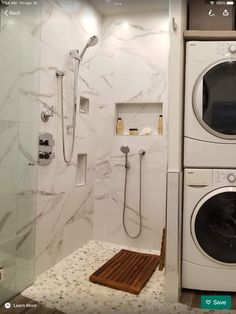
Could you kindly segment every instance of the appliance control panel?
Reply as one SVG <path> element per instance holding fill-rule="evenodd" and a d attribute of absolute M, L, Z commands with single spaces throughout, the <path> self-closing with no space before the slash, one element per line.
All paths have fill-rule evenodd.
<path fill-rule="evenodd" d="M 233 42 L 222 42 L 218 43 L 216 50 L 217 55 L 221 56 L 222 57 L 235 57 L 236 51 L 236 43 L 235 41 Z"/>
<path fill-rule="evenodd" d="M 213 170 L 213 184 L 216 185 L 235 185 L 236 187 L 236 170 L 234 169 L 221 170 L 217 169 L 218 170 Z"/>
<path fill-rule="evenodd" d="M 198 187 L 211 186 L 212 184 L 212 169 L 185 169 L 184 177 L 185 183 L 186 185 L 194 187 Z"/>

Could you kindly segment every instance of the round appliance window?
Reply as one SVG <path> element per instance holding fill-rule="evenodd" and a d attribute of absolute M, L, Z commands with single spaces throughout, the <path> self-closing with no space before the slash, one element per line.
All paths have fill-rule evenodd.
<path fill-rule="evenodd" d="M 210 133 L 221 138 L 232 139 L 236 139 L 236 61 L 231 60 L 212 65 L 203 73 L 201 75 L 195 85 L 193 95 L 193 106 L 196 117 L 203 127 Z"/>
<path fill-rule="evenodd" d="M 236 192 L 224 192 L 215 195 L 206 200 L 197 212 L 194 223 L 193 225 L 196 239 L 202 250 L 213 259 L 225 263 L 236 263 Z"/>

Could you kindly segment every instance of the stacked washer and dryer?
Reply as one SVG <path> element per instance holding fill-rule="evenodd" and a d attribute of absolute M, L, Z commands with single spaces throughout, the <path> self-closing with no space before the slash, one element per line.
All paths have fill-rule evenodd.
<path fill-rule="evenodd" d="M 236 291 L 236 42 L 198 42 L 187 42 L 186 62 L 185 105 L 184 148 L 184 193 L 183 216 L 183 240 L 182 263 L 182 287 L 192 289 L 219 291 Z"/>

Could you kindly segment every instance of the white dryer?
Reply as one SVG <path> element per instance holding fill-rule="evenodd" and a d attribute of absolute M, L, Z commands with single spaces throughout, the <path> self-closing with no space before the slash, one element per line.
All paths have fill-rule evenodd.
<path fill-rule="evenodd" d="M 184 288 L 204 290 L 221 291 L 236 291 L 236 170 L 212 169 L 185 169 L 184 178 L 184 201 L 183 224 L 182 272 L 182 285 Z"/>
<path fill-rule="evenodd" d="M 187 42 L 186 61 L 185 105 L 184 151 L 184 167 L 224 168 L 232 168 L 236 167 L 236 42 L 195 42 Z"/>

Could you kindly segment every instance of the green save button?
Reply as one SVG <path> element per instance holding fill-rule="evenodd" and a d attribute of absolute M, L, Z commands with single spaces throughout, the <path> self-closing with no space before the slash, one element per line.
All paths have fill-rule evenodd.
<path fill-rule="evenodd" d="M 231 296 L 201 296 L 201 308 L 204 309 L 222 309 L 220 310 L 227 309 L 231 309 Z"/>

